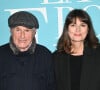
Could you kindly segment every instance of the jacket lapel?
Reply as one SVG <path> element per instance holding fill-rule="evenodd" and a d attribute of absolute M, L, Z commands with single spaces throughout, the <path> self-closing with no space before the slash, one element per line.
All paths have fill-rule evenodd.
<path fill-rule="evenodd" d="M 67 84 L 63 86 L 66 86 L 64 90 L 71 90 L 71 83 L 70 70 L 70 56 L 68 55 L 66 55 L 65 63 L 63 65 L 67 68 L 64 68 L 64 74 L 65 72 L 64 77 L 66 79 L 63 79 L 65 83 L 63 84 Z M 67 69 L 67 70 L 66 71 L 66 69 Z"/>
<path fill-rule="evenodd" d="M 60 62 L 59 68 L 60 66 L 59 72 L 60 70 L 60 76 L 61 78 L 60 79 L 62 83 L 61 82 L 62 88 L 57 90 L 71 90 L 70 85 L 70 68 L 69 64 L 70 66 L 69 61 L 69 55 L 65 53 L 63 55 L 62 53 L 62 57 L 60 54 L 61 58 L 58 58 Z"/>
<path fill-rule="evenodd" d="M 88 48 L 86 48 L 84 53 L 82 65 L 81 79 L 80 82 L 80 90 L 88 90 L 89 80 L 90 82 L 91 76 L 91 71 L 93 70 L 94 58 L 93 54 L 94 56 L 93 51 L 94 50 L 92 50 Z"/>

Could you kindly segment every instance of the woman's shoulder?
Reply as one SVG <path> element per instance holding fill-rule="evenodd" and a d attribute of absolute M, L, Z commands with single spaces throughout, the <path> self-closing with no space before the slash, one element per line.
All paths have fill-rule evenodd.
<path fill-rule="evenodd" d="M 59 51 L 57 50 L 52 53 L 52 54 L 54 58 L 59 58 L 64 57 L 68 55 L 65 51 Z"/>
<path fill-rule="evenodd" d="M 64 62 L 65 64 L 68 59 L 69 54 L 68 54 L 64 51 L 58 52 L 60 51 L 54 51 L 53 55 L 53 59 L 55 63 L 55 65 L 59 64 L 57 65 L 62 65 Z"/>
<path fill-rule="evenodd" d="M 95 48 L 95 52 L 96 52 L 100 53 L 100 44 L 97 44 L 99 45 Z"/>
<path fill-rule="evenodd" d="M 51 54 L 56 55 L 61 55 L 68 54 L 64 51 L 60 51 L 56 50 Z"/>

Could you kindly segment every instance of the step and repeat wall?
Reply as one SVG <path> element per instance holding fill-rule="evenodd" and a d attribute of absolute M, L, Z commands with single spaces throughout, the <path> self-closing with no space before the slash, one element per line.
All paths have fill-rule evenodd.
<path fill-rule="evenodd" d="M 76 8 L 78 9 L 82 9 L 88 12 L 92 20 L 97 37 L 100 39 L 100 1 L 98 0 L 1 0 L 0 3 L 0 46 L 9 42 L 10 32 L 8 25 L 8 17 L 12 14 L 18 11 L 28 11 L 34 14 L 38 19 L 40 27 L 39 28 L 36 35 L 37 43 L 44 45 L 53 52 L 56 48 L 57 41 L 62 32 L 64 21 L 66 16 L 71 10 Z"/>

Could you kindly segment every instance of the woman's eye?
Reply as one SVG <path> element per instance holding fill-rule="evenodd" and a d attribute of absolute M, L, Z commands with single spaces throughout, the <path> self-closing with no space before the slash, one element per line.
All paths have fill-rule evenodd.
<path fill-rule="evenodd" d="M 70 26 L 75 26 L 75 24 L 70 24 Z"/>
<path fill-rule="evenodd" d="M 87 25 L 85 24 L 80 25 L 83 27 L 84 27 Z"/>

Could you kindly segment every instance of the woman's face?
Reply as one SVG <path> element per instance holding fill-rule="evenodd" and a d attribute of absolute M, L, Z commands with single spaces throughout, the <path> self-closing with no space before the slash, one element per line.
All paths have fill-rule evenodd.
<path fill-rule="evenodd" d="M 87 35 L 88 31 L 88 25 L 80 20 L 79 18 L 76 18 L 76 21 L 73 21 L 70 25 L 69 23 L 68 30 L 68 34 L 71 40 L 71 42 L 83 42 L 85 39 Z"/>

